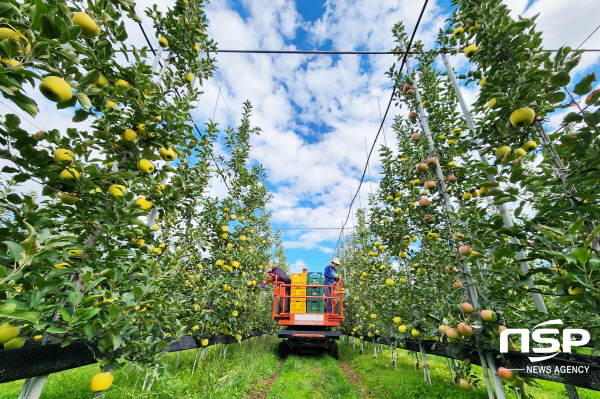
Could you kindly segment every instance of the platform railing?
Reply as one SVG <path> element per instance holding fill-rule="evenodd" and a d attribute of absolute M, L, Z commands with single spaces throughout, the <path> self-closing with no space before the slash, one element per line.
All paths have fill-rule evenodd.
<path fill-rule="evenodd" d="M 292 313 L 290 312 L 285 312 L 285 300 L 300 299 L 322 299 L 325 301 L 329 299 L 332 301 L 332 313 L 328 314 L 330 318 L 343 318 L 343 290 L 341 281 L 333 283 L 332 285 L 296 284 L 284 284 L 283 282 L 276 280 L 275 283 L 273 309 L 273 316 L 289 317 Z M 291 288 L 324 288 L 331 288 L 331 296 L 324 295 L 320 296 L 308 295 L 289 295 L 285 292 L 289 288 L 291 293 Z M 324 303 L 324 309 L 326 309 L 326 303 Z"/>

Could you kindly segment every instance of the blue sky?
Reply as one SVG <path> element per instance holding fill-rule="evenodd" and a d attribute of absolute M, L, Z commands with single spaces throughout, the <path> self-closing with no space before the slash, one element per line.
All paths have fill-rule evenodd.
<path fill-rule="evenodd" d="M 253 55 L 220 53 L 217 57 L 216 77 L 204 83 L 196 121 L 200 127 L 212 116 L 222 129 L 240 122 L 243 101 L 250 100 L 254 107 L 251 123 L 263 129 L 261 135 L 252 138 L 251 162 L 262 164 L 267 170 L 268 188 L 275 194 L 269 208 L 273 213 L 273 226 L 338 228 L 346 217 L 351 196 L 357 191 L 357 171 L 360 176 L 366 163 L 365 140 L 370 149 L 380 123 L 379 99 L 383 113 L 391 94 L 391 82 L 384 74 L 396 60 L 392 55 L 357 56 L 287 55 Z M 221 49 L 244 49 L 359 50 L 387 51 L 395 47 L 391 31 L 395 22 L 404 21 L 407 31 L 411 33 L 423 3 L 410 0 L 223 0 L 210 2 L 206 8 L 209 25 L 208 32 Z M 537 21 L 546 48 L 557 48 L 565 44 L 576 47 L 599 25 L 600 1 L 594 0 L 504 0 L 515 16 L 530 16 L 541 13 Z M 283 230 L 282 238 L 288 254 L 288 262 L 296 266 L 295 271 L 306 265 L 322 269 L 330 259 L 340 231 L 335 229 L 305 230 Z M 58 110 L 34 89 L 33 94 L 41 110 L 35 120 L 24 120 L 24 126 L 34 131 L 57 128 L 62 132 L 71 124 L 72 110 Z M 433 46 L 437 33 L 451 13 L 449 0 L 430 0 L 417 35 L 429 48 Z M 361 203 L 366 207 L 368 194 L 378 188 L 379 176 L 378 148 L 383 142 L 383 134 L 378 140 L 370 162 L 371 182 L 368 173 L 360 192 Z M 585 55 L 573 79 L 574 84 L 583 74 L 599 69 L 600 52 Z M 138 26 L 128 22 L 129 41 L 139 47 L 146 44 Z M 406 113 L 393 107 L 386 121 L 384 131 L 390 145 L 393 137 L 390 125 L 395 115 Z M 214 178 L 211 194 L 221 197 L 226 196 L 226 188 Z M 173 6 L 174 0 L 156 0 L 142 6 L 150 6 L 155 2 L 162 11 Z M 600 30 L 583 47 L 600 49 Z M 478 87 L 472 85 L 463 92 L 468 101 L 476 100 Z M 458 56 L 450 60 L 459 71 L 467 67 L 464 57 Z M 152 23 L 144 14 L 141 5 L 138 10 L 146 29 L 151 31 Z M 561 115 L 551 117 L 550 125 L 558 126 Z M 28 185 L 22 191 L 39 190 L 36 186 Z M 77 126 L 84 130 L 88 120 Z"/>
<path fill-rule="evenodd" d="M 201 100 L 199 123 L 213 116 L 219 85 L 222 81 L 222 96 L 214 118 L 223 127 L 232 123 L 229 110 L 238 123 L 242 102 L 248 99 L 254 104 L 252 123 L 264 129 L 262 135 L 252 139 L 251 162 L 263 164 L 267 168 L 268 186 L 275 196 L 271 205 L 274 227 L 338 228 L 347 215 L 349 201 L 357 188 L 357 169 L 361 175 L 366 162 L 365 138 L 370 149 L 380 124 L 378 98 L 383 112 L 391 94 L 391 83 L 384 74 L 395 61 L 393 56 L 236 55 L 221 53 L 218 57 L 216 78 L 205 85 L 205 100 Z M 322 0 L 230 0 L 211 4 L 207 9 L 209 32 L 222 49 L 368 50 L 381 51 L 390 50 L 394 45 L 391 30 L 396 21 L 404 21 L 407 31 L 411 33 L 423 3 L 411 1 Z M 546 48 L 556 48 L 565 43 L 575 47 L 594 30 L 600 5 L 593 1 L 582 0 L 575 9 L 568 0 L 557 0 L 550 3 L 539 0 L 507 0 L 514 15 L 530 16 L 542 10 L 537 24 L 544 34 Z M 295 272 L 304 264 L 321 270 L 332 257 L 339 230 L 294 230 L 283 230 L 282 238 L 288 254 L 288 262 L 296 266 Z M 433 46 L 437 33 L 451 13 L 450 0 L 430 1 L 417 35 L 429 47 Z M 360 192 L 362 204 L 366 206 L 371 184 L 377 190 L 379 165 L 378 148 L 384 141 L 380 135 L 371 163 L 372 183 L 367 177 Z M 582 74 L 597 66 L 598 56 L 588 56 L 578 72 Z M 384 125 L 389 145 L 392 140 L 390 123 L 401 110 L 393 108 Z M 460 71 L 468 66 L 463 57 L 455 57 L 452 62 Z M 465 92 L 467 99 L 474 102 L 478 89 L 471 85 Z M 599 32 L 583 47 L 600 48 Z"/>

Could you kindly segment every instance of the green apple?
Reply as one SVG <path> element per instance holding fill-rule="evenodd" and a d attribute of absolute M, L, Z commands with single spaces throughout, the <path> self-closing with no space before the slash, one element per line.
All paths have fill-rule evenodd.
<path fill-rule="evenodd" d="M 101 30 L 94 20 L 87 14 L 83 12 L 77 12 L 72 18 L 73 25 L 77 25 L 81 28 L 82 34 L 85 38 L 95 38 L 100 34 Z"/>
<path fill-rule="evenodd" d="M 55 76 L 48 76 L 40 83 L 39 87 L 40 91 L 45 97 L 51 101 L 56 102 L 62 102 L 69 101 L 73 96 L 72 90 L 70 85 L 66 81 L 59 77 Z"/>
<path fill-rule="evenodd" d="M 515 127 L 526 127 L 530 125 L 534 120 L 535 116 L 535 112 L 533 109 L 526 107 L 515 110 L 510 116 L 510 120 L 511 124 Z"/>

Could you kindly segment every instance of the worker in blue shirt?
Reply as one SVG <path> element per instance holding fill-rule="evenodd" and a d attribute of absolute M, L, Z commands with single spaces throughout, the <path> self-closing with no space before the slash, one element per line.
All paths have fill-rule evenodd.
<path fill-rule="evenodd" d="M 324 274 L 324 285 L 326 285 L 325 290 L 325 296 L 328 297 L 325 301 L 326 314 L 332 314 L 333 302 L 331 285 L 335 282 L 338 282 L 340 279 L 337 273 L 337 267 L 340 266 L 340 261 L 337 257 L 332 260 L 332 264 L 325 267 Z"/>

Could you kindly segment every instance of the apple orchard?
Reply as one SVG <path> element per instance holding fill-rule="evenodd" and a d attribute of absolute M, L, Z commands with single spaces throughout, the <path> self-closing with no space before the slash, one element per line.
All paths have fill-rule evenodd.
<path fill-rule="evenodd" d="M 141 21 L 131 0 L 81 2 L 12 0 L 0 4 L 0 89 L 6 101 L 33 117 L 39 112 L 29 86 L 61 108 L 73 109 L 72 123 L 65 131 L 25 131 L 20 116 L 4 109 L 0 118 L 0 156 L 2 160 L 0 272 L 0 342 L 5 349 L 77 341 L 93 342 L 105 356 L 97 359 L 108 370 L 92 380 L 92 391 L 103 391 L 113 383 L 110 371 L 131 360 L 158 372 L 167 342 L 190 334 L 205 347 L 213 335 L 233 335 L 239 340 L 250 334 L 273 329 L 271 297 L 259 291 L 268 263 L 285 265 L 285 254 L 277 233 L 271 229 L 265 169 L 249 165 L 250 137 L 261 130 L 250 123 L 252 105 L 246 103 L 239 128 L 225 130 L 227 158 L 214 156 L 213 147 L 219 129 L 213 121 L 198 127 L 189 115 L 204 83 L 213 74 L 216 45 L 208 36 L 203 0 L 177 0 L 166 14 L 147 8 L 160 49 L 123 44 L 128 37 L 123 20 Z M 380 187 L 367 208 L 358 210 L 358 228 L 336 248 L 346 274 L 345 320 L 341 331 L 365 341 L 383 337 L 401 348 L 406 340 L 437 340 L 460 348 L 499 349 L 499 333 L 508 327 L 529 329 L 546 320 L 559 319 L 568 327 L 588 329 L 594 348 L 600 346 L 600 253 L 598 207 L 600 92 L 592 91 L 595 73 L 572 83 L 570 72 L 579 64 L 583 53 L 564 46 L 555 52 L 545 51 L 533 17 L 513 20 L 500 0 L 453 0 L 456 7 L 445 31 L 440 31 L 434 51 L 425 49 L 419 40 L 410 49 L 418 52 L 414 69 L 409 72 L 392 67 L 388 73 L 395 89 L 394 103 L 407 112 L 393 122 L 397 149 L 380 148 L 383 171 Z M 449 53 L 467 57 L 470 71 L 457 77 L 461 83 L 481 89 L 468 117 L 463 112 L 448 72 L 435 63 Z M 464 389 L 483 383 L 463 364 L 457 368 Z M 210 196 L 210 178 L 222 178 L 229 191 L 225 198 Z M 41 199 L 21 193 L 17 183 L 34 182 L 43 187 Z M 556 132 L 546 132 L 547 117 L 563 109 L 567 113 Z M 400 22 L 393 29 L 400 53 L 409 39 Z M 497 373 L 523 391 L 524 380 L 502 369 Z M 513 335 L 511 349 L 517 350 L 520 343 Z"/>

